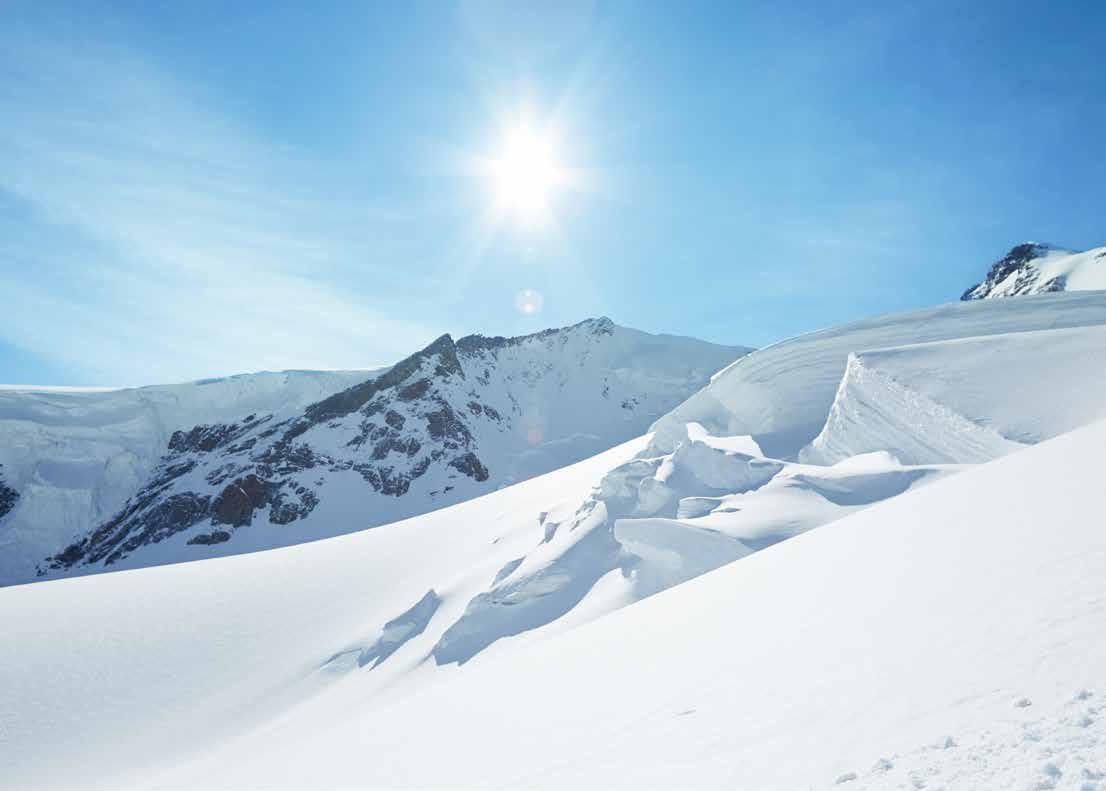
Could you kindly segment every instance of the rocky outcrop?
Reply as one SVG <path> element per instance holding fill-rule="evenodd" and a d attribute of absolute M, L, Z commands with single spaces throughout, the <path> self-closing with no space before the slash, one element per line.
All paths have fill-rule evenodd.
<path fill-rule="evenodd" d="M 968 289 L 960 298 L 965 301 L 1067 291 L 1106 290 L 1106 248 L 1095 248 L 1081 253 L 1040 243 L 1028 242 L 1014 247 L 991 267 L 984 281 Z"/>
<path fill-rule="evenodd" d="M 380 524 L 490 491 L 514 480 L 514 470 L 494 467 L 507 449 L 526 460 L 524 478 L 573 460 L 558 446 L 532 454 L 529 450 L 547 439 L 581 443 L 589 455 L 602 447 L 597 433 L 616 422 L 632 432 L 612 438 L 609 445 L 645 430 L 649 414 L 678 401 L 726 361 L 720 346 L 710 349 L 710 364 L 690 374 L 680 355 L 668 355 L 656 375 L 627 370 L 627 342 L 653 347 L 656 337 L 619 329 L 608 318 L 513 338 L 468 336 L 455 343 L 448 333 L 386 371 L 289 414 L 253 413 L 235 421 L 202 424 L 173 431 L 154 475 L 116 515 L 38 565 L 40 575 L 91 565 L 113 566 L 143 547 L 170 540 L 180 541 L 183 557 L 227 552 L 238 530 L 259 530 L 264 524 L 288 527 L 271 533 L 273 545 L 293 542 L 296 522 L 309 518 L 322 503 L 339 501 L 337 510 L 327 510 L 335 532 Z M 568 429 L 564 437 L 546 436 L 543 420 L 567 391 L 571 415 L 556 422 Z M 686 376 L 688 385 L 659 400 L 649 387 L 672 388 Z M 641 411 L 640 425 L 632 427 L 627 414 Z M 569 427 L 575 422 L 588 423 L 577 432 Z M 589 398 L 601 416 L 588 412 Z M 618 342 L 616 332 L 634 334 Z"/>
<path fill-rule="evenodd" d="M 19 498 L 18 492 L 5 484 L 3 476 L 3 465 L 0 465 L 0 519 L 14 508 Z"/>
<path fill-rule="evenodd" d="M 992 265 L 984 281 L 967 289 L 961 297 L 962 302 L 985 298 L 995 291 L 996 287 L 1012 277 L 1017 281 L 1008 289 L 1011 294 L 1027 293 L 1036 280 L 1037 273 L 1031 262 L 1045 255 L 1049 250 L 1048 246 L 1032 242 L 1015 245 L 1003 258 Z"/>
<path fill-rule="evenodd" d="M 412 483 L 436 465 L 482 483 L 489 478 L 488 469 L 476 454 L 474 436 L 463 414 L 451 406 L 451 382 L 463 382 L 465 375 L 451 337 L 446 334 L 381 375 L 307 407 L 300 416 L 273 424 L 271 416 L 250 415 L 235 423 L 204 425 L 173 432 L 157 475 L 115 517 L 44 562 L 40 574 L 95 562 L 110 566 L 136 549 L 206 525 L 221 529 L 195 532 L 184 544 L 197 548 L 229 542 L 236 530 L 250 527 L 259 518 L 276 525 L 288 525 L 309 515 L 321 500 L 321 492 L 331 474 L 356 473 L 369 492 L 395 498 L 408 494 Z M 499 414 L 489 407 L 488 419 Z"/>

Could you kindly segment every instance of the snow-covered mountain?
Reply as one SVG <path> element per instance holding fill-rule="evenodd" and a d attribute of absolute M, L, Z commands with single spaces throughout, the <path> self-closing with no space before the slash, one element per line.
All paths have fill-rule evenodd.
<path fill-rule="evenodd" d="M 384 372 L 258 374 L 208 382 L 96 394 L 0 392 L 0 462 L 5 463 L 0 536 L 4 549 L 0 582 L 189 560 L 292 544 L 378 525 L 454 503 L 574 462 L 640 434 L 655 419 L 704 384 L 712 373 L 749 350 L 672 336 L 656 336 L 617 326 L 606 318 L 517 338 L 469 336 L 455 342 L 448 334 Z"/>
<path fill-rule="evenodd" d="M 969 288 L 960 298 L 964 301 L 1062 291 L 1106 290 L 1106 246 L 1082 252 L 1077 252 L 1035 242 L 1027 242 L 1014 247 L 991 267 L 984 281 Z"/>
<path fill-rule="evenodd" d="M 831 787 L 1008 787 L 1095 784 L 1106 774 L 1106 720 L 1101 715 L 1106 552 L 1098 474 L 1106 428 L 1106 366 L 1101 365 L 1106 292 L 963 303 L 859 322 L 785 341 L 738 360 L 636 440 L 522 484 L 386 526 L 273 551 L 0 589 L 0 723 L 0 774 L 15 786 L 212 787 Z"/>

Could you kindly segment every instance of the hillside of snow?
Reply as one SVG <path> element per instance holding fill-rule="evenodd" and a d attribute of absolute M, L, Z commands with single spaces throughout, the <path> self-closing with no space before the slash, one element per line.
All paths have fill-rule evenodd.
<path fill-rule="evenodd" d="M 293 372 L 249 375 L 214 381 L 102 393 L 0 392 L 0 572 L 0 584 L 232 554 L 303 542 L 386 523 L 461 501 L 569 464 L 641 434 L 648 424 L 702 386 L 710 375 L 748 350 L 672 336 L 651 335 L 598 319 L 518 338 L 443 337 L 390 369 L 378 372 Z"/>
<path fill-rule="evenodd" d="M 992 266 L 984 281 L 969 288 L 960 298 L 964 301 L 1064 291 L 1106 290 L 1106 246 L 1082 252 L 1077 252 L 1035 242 L 1028 242 L 1016 246 Z"/>
<path fill-rule="evenodd" d="M 1103 778 L 1103 644 L 1106 556 L 1099 472 L 1105 437 L 1106 378 L 1100 376 L 1106 292 L 965 303 L 864 321 L 782 342 L 741 359 L 636 439 L 574 465 L 406 521 L 270 551 L 9 587 L 0 592 L 0 770 L 15 787 L 739 787 L 743 788 L 850 787 L 1092 787 Z M 288 420 L 286 432 L 322 409 L 326 417 L 300 434 L 345 423 L 318 405 Z M 410 369 L 451 367 L 440 344 Z M 449 370 L 422 394 L 447 393 L 459 374 Z"/>
<path fill-rule="evenodd" d="M 93 526 L 108 521 L 147 480 L 165 452 L 172 432 L 199 424 L 226 422 L 253 413 L 270 413 L 280 420 L 373 374 L 365 371 L 335 372 L 291 371 L 275 373 L 266 372 L 181 384 L 117 390 L 73 390 L 53 388 L 0 388 L 0 487 L 11 493 L 6 502 L 0 493 L 0 585 L 33 578 L 35 565 Z"/>
<path fill-rule="evenodd" d="M 162 779 L 168 785 L 240 787 L 720 788 L 1100 788 L 1106 775 L 1106 532 L 1101 529 L 1106 500 L 1099 480 L 1106 425 L 1099 423 L 879 505 L 754 555 L 559 637 L 430 683 L 408 697 L 358 707 L 356 678 L 316 707 L 304 708 L 273 727 L 221 746 L 202 760 Z"/>
<path fill-rule="evenodd" d="M 768 455 L 780 458 L 796 458 L 803 447 L 820 434 L 829 413 L 851 353 L 921 343 L 1018 332 L 1091 326 L 1106 323 L 1106 294 L 1092 292 L 1044 294 L 1010 303 L 1000 300 L 953 303 L 927 309 L 859 321 L 795 337 L 764 348 L 740 360 L 714 376 L 710 384 L 650 427 L 657 434 L 652 445 L 656 452 L 670 452 L 686 433 L 684 427 L 689 421 L 701 424 L 713 435 L 752 435 Z"/>
<path fill-rule="evenodd" d="M 954 339 L 851 354 L 823 431 L 799 454 L 803 461 L 829 465 L 871 451 L 888 451 L 904 463 L 980 463 L 1106 417 L 1106 325 Z"/>

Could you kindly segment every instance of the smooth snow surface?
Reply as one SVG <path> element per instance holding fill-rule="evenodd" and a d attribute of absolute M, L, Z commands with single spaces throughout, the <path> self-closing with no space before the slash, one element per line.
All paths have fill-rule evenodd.
<path fill-rule="evenodd" d="M 982 462 L 1106 417 L 1106 325 L 1082 328 L 1003 334 L 923 344 L 852 354 L 823 431 L 799 456 L 805 461 L 828 464 L 871 451 L 889 451 L 902 461 L 915 464 L 953 462 Z"/>
<path fill-rule="evenodd" d="M 954 303 L 923 310 L 856 322 L 796 337 L 751 353 L 714 376 L 712 383 L 654 424 L 654 450 L 669 453 L 684 436 L 686 422 L 699 422 L 715 435 L 752 435 L 769 456 L 791 458 L 820 433 L 830 410 L 850 354 L 870 350 L 967 337 L 1106 324 L 1106 292 L 1040 294 L 1011 300 L 988 300 Z"/>
<path fill-rule="evenodd" d="M 341 694 L 244 740 L 224 745 L 195 766 L 162 782 L 211 787 L 752 788 L 826 788 L 849 781 L 854 788 L 1095 788 L 1106 767 L 1106 540 L 1101 472 L 1106 425 L 1100 423 L 878 506 L 760 553 L 559 637 L 429 685 L 409 697 L 375 705 L 357 706 L 360 679 L 352 676 Z"/>
<path fill-rule="evenodd" d="M 1083 293 L 976 302 L 863 322 L 778 344 L 727 369 L 644 436 L 577 464 L 448 508 L 371 530 L 272 551 L 5 588 L 0 596 L 0 777 L 13 787 L 254 788 L 945 788 L 1097 788 L 1106 783 L 1106 500 L 1101 483 L 1106 423 L 1100 423 L 1106 294 Z"/>

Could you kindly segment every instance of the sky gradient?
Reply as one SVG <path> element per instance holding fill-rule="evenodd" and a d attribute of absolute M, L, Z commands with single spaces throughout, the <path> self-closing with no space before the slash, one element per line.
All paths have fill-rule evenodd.
<path fill-rule="evenodd" d="M 443 333 L 519 334 L 603 314 L 626 326 L 756 346 L 843 321 L 954 300 L 1013 244 L 1032 239 L 1080 249 L 1106 244 L 1106 69 L 1102 68 L 1106 3 L 919 3 L 896 9 L 881 3 L 541 3 L 280 3 L 0 2 L 0 382 L 75 385 L 149 384 L 264 369 L 373 367 L 395 361 Z M 494 214 L 492 187 L 471 163 L 494 153 L 504 127 L 521 114 L 557 132 L 559 160 L 577 176 L 551 198 L 553 222 L 535 228 Z M 541 293 L 541 311 L 520 312 L 517 295 L 527 289 Z"/>

